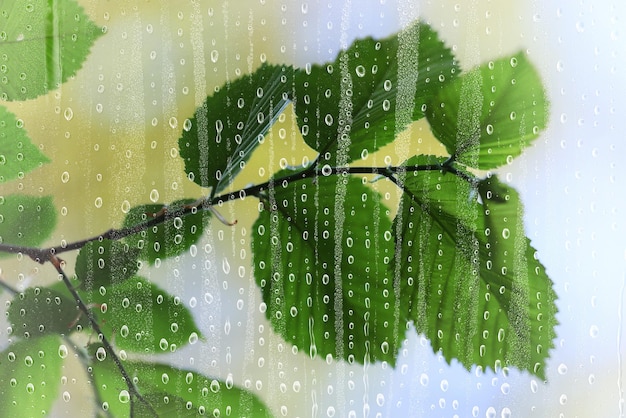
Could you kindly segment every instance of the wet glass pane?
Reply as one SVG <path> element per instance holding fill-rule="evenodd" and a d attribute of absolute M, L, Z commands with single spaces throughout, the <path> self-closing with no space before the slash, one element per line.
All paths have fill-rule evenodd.
<path fill-rule="evenodd" d="M 3 1 L 0 6 L 0 278 L 3 317 L 0 332 L 0 403 L 8 416 L 105 416 L 396 417 L 624 416 L 626 249 L 623 244 L 624 181 L 623 177 L 624 40 L 621 25 L 626 9 L 620 2 L 570 3 L 560 2 L 303 2 L 167 2 Z"/>

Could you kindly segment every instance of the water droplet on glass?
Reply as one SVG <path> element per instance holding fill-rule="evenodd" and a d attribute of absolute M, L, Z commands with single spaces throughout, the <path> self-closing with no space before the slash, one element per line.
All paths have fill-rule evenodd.
<path fill-rule="evenodd" d="M 69 107 L 65 109 L 64 114 L 65 119 L 68 121 L 72 120 L 73 116 L 73 110 Z"/>
<path fill-rule="evenodd" d="M 64 345 L 63 344 L 59 346 L 58 350 L 58 354 L 60 358 L 66 358 L 68 354 L 68 348 Z"/>
<path fill-rule="evenodd" d="M 156 203 L 159 199 L 159 193 L 156 189 L 152 189 L 149 196 L 150 200 L 154 203 Z"/>
<path fill-rule="evenodd" d="M 96 358 L 100 361 L 102 361 L 106 359 L 106 352 L 104 348 L 103 347 L 99 347 L 96 352 Z"/>
<path fill-rule="evenodd" d="M 364 77 L 366 71 L 364 66 L 362 65 L 358 65 L 355 69 L 355 71 L 358 77 Z"/>
<path fill-rule="evenodd" d="M 118 398 L 121 403 L 128 403 L 130 400 L 130 395 L 128 391 L 127 390 L 123 390 L 121 391 L 120 392 Z"/>

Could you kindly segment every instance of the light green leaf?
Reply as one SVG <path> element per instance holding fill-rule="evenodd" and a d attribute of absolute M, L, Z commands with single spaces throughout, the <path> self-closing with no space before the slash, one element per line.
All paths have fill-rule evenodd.
<path fill-rule="evenodd" d="M 430 102 L 426 113 L 434 135 L 445 145 L 448 151 L 457 161 L 469 166 L 482 169 L 491 169 L 508 163 L 530 144 L 546 126 L 548 114 L 548 101 L 539 75 L 524 53 L 521 52 L 515 55 L 490 62 L 472 70 L 444 86 Z"/>
<path fill-rule="evenodd" d="M 544 378 L 548 350 L 553 346 L 556 306 L 552 284 L 524 233 L 522 221 L 522 207 L 516 192 L 497 183 L 494 178 L 480 184 L 482 204 L 478 201 L 478 191 L 466 181 L 452 174 L 435 171 L 408 173 L 404 186 L 405 191 L 399 212 L 394 222 L 397 240 L 401 249 L 402 299 L 418 331 L 428 337 L 434 350 L 440 350 L 448 362 L 457 358 L 467 369 L 475 365 L 485 368 L 512 366 Z M 417 157 L 408 161 L 407 166 L 433 163 L 434 157 Z"/>
<path fill-rule="evenodd" d="M 445 82 L 454 78 L 458 70 L 454 57 L 435 32 L 426 23 L 416 23 L 397 34 L 381 40 L 368 38 L 355 41 L 347 50 L 340 53 L 334 62 L 321 65 L 314 65 L 296 74 L 295 91 L 296 102 L 295 109 L 301 131 L 307 144 L 335 164 L 335 157 L 340 147 L 345 149 L 348 161 L 360 159 L 362 155 L 373 152 L 393 140 L 399 132 L 405 129 L 407 124 L 424 117 L 424 105 Z"/>
<path fill-rule="evenodd" d="M 115 347 L 129 351 L 143 353 L 163 353 L 172 351 L 200 338 L 200 332 L 196 325 L 190 312 L 179 300 L 145 279 L 140 277 L 134 277 L 114 286 L 95 288 L 90 291 L 80 291 L 81 295 L 87 303 L 101 308 L 94 308 L 99 323 L 104 334 L 108 336 L 115 335 Z"/>
<path fill-rule="evenodd" d="M 27 289 L 14 297 L 7 311 L 9 321 L 16 336 L 31 338 L 51 333 L 68 334 L 81 315 L 74 300 L 70 299 L 63 293 L 51 288 L 41 287 Z"/>
<path fill-rule="evenodd" d="M 23 122 L 16 119 L 15 115 L 8 111 L 4 106 L 0 106 L 0 183 L 2 183 L 22 176 L 26 173 L 39 167 L 43 164 L 50 161 L 31 141 L 23 127 Z"/>
<path fill-rule="evenodd" d="M 21 100 L 32 99 L 58 87 L 80 69 L 94 41 L 103 32 L 84 13 L 83 9 L 76 1 L 70 0 L 55 2 L 40 0 L 25 2 L 17 0 L 4 0 L 0 12 L 0 48 L 2 52 L 0 63 L 0 99 L 5 100 Z"/>
<path fill-rule="evenodd" d="M 356 178 L 317 177 L 285 184 L 276 179 L 277 187 L 262 199 L 264 207 L 253 227 L 252 245 L 256 280 L 261 289 L 267 309 L 266 314 L 276 332 L 286 340 L 312 356 L 344 358 L 351 362 L 386 361 L 393 365 L 406 328 L 406 318 L 398 318 L 393 276 L 388 273 L 388 265 L 393 255 L 388 210 L 380 201 L 380 196 Z"/>
<path fill-rule="evenodd" d="M 87 243 L 80 251 L 76 259 L 75 273 L 82 282 L 82 286 L 92 287 L 107 286 L 120 283 L 125 280 L 133 276 L 138 271 L 138 257 L 140 250 L 137 248 L 132 248 L 127 244 L 118 241 L 102 240 Z"/>
<path fill-rule="evenodd" d="M 2 405 L 2 416 L 14 418 L 30 418 L 49 414 L 53 405 L 57 398 L 62 374 L 62 359 L 59 355 L 60 340 L 58 336 L 48 336 L 40 338 L 33 338 L 12 344 L 0 354 L 0 381 L 4 383 L 0 387 L 0 405 Z"/>
<path fill-rule="evenodd" d="M 7 244 L 36 247 L 45 241 L 51 234 L 56 224 L 56 212 L 53 205 L 53 200 L 51 196 L 39 197 L 15 194 L 0 197 L 0 243 Z"/>
<path fill-rule="evenodd" d="M 181 211 L 181 216 L 175 216 L 171 219 L 125 238 L 124 242 L 130 246 L 131 250 L 136 249 L 140 250 L 139 258 L 155 263 L 157 259 L 162 259 L 176 256 L 190 249 L 198 240 L 201 236 L 210 219 L 210 211 L 196 210 L 182 217 L 182 212 L 184 205 L 192 203 L 194 199 L 185 199 L 174 202 L 166 207 L 166 211 L 171 215 Z M 131 209 L 124 220 L 123 227 L 131 227 L 150 220 L 156 214 L 164 208 L 163 204 L 139 205 Z"/>
<path fill-rule="evenodd" d="M 228 416 L 245 418 L 272 417 L 271 412 L 256 395 L 246 390 L 233 386 L 232 382 L 213 379 L 191 371 L 174 368 L 170 366 L 154 363 L 124 362 L 124 367 L 133 378 L 139 391 L 159 416 L 168 417 Z M 130 403 L 122 392 L 128 389 L 121 377 L 119 371 L 112 361 L 107 359 L 93 362 L 92 375 L 100 397 L 111 415 L 117 417 L 130 417 Z M 134 412 L 136 417 L 149 417 L 153 416 L 149 408 L 136 399 Z"/>
<path fill-rule="evenodd" d="M 293 71 L 291 67 L 264 64 L 253 73 L 229 83 L 208 98 L 197 110 L 191 121 L 183 126 L 182 136 L 179 140 L 180 156 L 185 160 L 185 170 L 193 181 L 203 187 L 211 187 L 213 196 L 227 187 L 244 166 L 254 150 L 263 140 L 265 134 L 289 102 L 293 80 Z"/>

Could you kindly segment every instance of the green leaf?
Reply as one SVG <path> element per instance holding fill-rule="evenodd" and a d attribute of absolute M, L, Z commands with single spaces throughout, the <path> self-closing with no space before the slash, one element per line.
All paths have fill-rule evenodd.
<path fill-rule="evenodd" d="M 59 354 L 59 336 L 48 336 L 40 338 L 33 338 L 12 344 L 0 354 L 0 379 L 3 383 L 0 387 L 0 401 L 3 416 L 15 418 L 28 418 L 48 415 L 57 397 L 61 380 L 63 360 Z"/>
<path fill-rule="evenodd" d="M 436 91 L 447 81 L 454 78 L 459 69 L 451 52 L 426 23 L 417 23 L 395 35 L 381 40 L 369 38 L 355 41 L 347 50 L 340 53 L 334 62 L 321 65 L 314 65 L 296 74 L 295 90 L 296 104 L 295 109 L 301 131 L 307 144 L 321 154 L 329 153 L 333 163 L 339 149 L 346 153 L 347 162 L 359 159 L 365 154 L 373 152 L 388 143 L 411 122 L 424 117 L 423 106 Z"/>
<path fill-rule="evenodd" d="M 104 334 L 110 336 L 114 335 L 115 344 L 118 348 L 133 352 L 146 353 L 162 353 L 172 351 L 198 339 L 200 333 L 189 310 L 181 303 L 179 298 L 174 297 L 154 284 L 141 277 L 134 277 L 114 286 L 95 288 L 90 291 L 80 291 L 82 297 L 91 304 L 101 307 L 96 312 L 97 318 Z"/>
<path fill-rule="evenodd" d="M 177 201 L 166 207 L 167 213 L 172 214 L 181 213 L 181 216 L 176 216 L 160 224 L 123 239 L 133 249 L 137 247 L 140 251 L 139 257 L 152 263 L 159 259 L 174 257 L 190 249 L 198 240 L 201 236 L 210 219 L 210 212 L 201 210 L 182 216 L 183 207 L 187 204 L 194 203 L 194 199 L 186 199 Z M 123 227 L 131 227 L 147 221 L 164 208 L 163 204 L 139 205 L 131 209 L 124 220 Z"/>
<path fill-rule="evenodd" d="M 88 243 L 80 250 L 76 260 L 75 273 L 82 282 L 82 286 L 90 286 L 94 287 L 107 286 L 114 284 L 118 284 L 134 275 L 138 269 L 138 257 L 140 250 L 118 241 L 105 240 L 101 241 L 93 241 Z"/>
<path fill-rule="evenodd" d="M 444 86 L 431 101 L 428 107 L 427 116 L 433 133 L 446 147 L 448 151 L 457 161 L 472 167 L 483 169 L 490 169 L 509 163 L 537 138 L 540 131 L 546 127 L 549 106 L 539 74 L 523 52 L 513 56 L 490 62 L 472 70 Z"/>
<path fill-rule="evenodd" d="M 267 316 L 275 330 L 287 341 L 310 354 L 325 357 L 329 355 L 353 362 L 386 361 L 393 365 L 405 331 L 406 319 L 397 318 L 394 280 L 387 272 L 393 252 L 387 208 L 381 203 L 379 194 L 362 184 L 362 180 L 352 177 L 316 177 L 286 184 L 276 180 L 277 187 L 262 199 L 264 207 L 253 227 L 252 246 L 256 281 L 261 288 Z"/>
<path fill-rule="evenodd" d="M 36 287 L 27 289 L 14 297 L 7 311 L 9 321 L 15 335 L 32 338 L 51 333 L 68 334 L 81 315 L 75 302 L 64 294 L 54 289 L 43 287 Z"/>
<path fill-rule="evenodd" d="M 38 246 L 46 240 L 51 234 L 54 229 L 56 222 L 56 212 L 54 208 L 52 196 L 39 197 L 16 194 L 0 196 L 0 243 L 21 246 L 29 246 L 34 247 Z"/>
<path fill-rule="evenodd" d="M 548 350 L 553 346 L 556 306 L 552 284 L 523 231 L 521 203 L 515 191 L 498 183 L 494 178 L 482 182 L 480 186 L 482 205 L 478 200 L 478 191 L 466 181 L 452 174 L 435 171 L 420 171 L 407 175 L 400 209 L 394 222 L 397 242 L 401 250 L 402 299 L 418 331 L 429 338 L 434 351 L 440 351 L 449 363 L 454 357 L 469 369 L 472 365 L 496 369 L 502 366 L 512 366 L 544 378 Z M 408 161 L 407 166 L 433 163 L 434 157 L 418 157 Z"/>
<path fill-rule="evenodd" d="M 265 134 L 288 103 L 293 81 L 293 71 L 290 67 L 264 64 L 253 73 L 229 83 L 207 99 L 202 106 L 198 108 L 190 124 L 185 125 L 179 142 L 180 154 L 185 162 L 185 170 L 193 181 L 203 187 L 212 187 L 212 196 L 225 189 L 244 166 L 254 150 L 262 141 Z"/>
<path fill-rule="evenodd" d="M 273 417 L 270 411 L 257 396 L 246 390 L 235 387 L 232 382 L 209 378 L 195 372 L 174 368 L 170 366 L 154 363 L 124 362 L 124 367 L 133 378 L 140 392 L 159 416 L 171 417 L 221 416 L 244 417 Z M 124 392 L 127 388 L 116 366 L 109 360 L 93 362 L 92 375 L 101 399 L 113 417 L 128 417 L 130 413 L 130 405 Z M 149 408 L 139 401 L 135 400 L 135 417 L 149 417 L 153 416 Z"/>
<path fill-rule="evenodd" d="M 103 32 L 85 14 L 77 2 L 70 0 L 55 2 L 40 0 L 25 2 L 17 0 L 4 0 L 0 12 L 0 48 L 2 52 L 2 59 L 0 63 L 0 99 L 5 100 L 21 100 L 32 99 L 60 86 L 78 71 L 86 58 L 93 43 Z"/>
<path fill-rule="evenodd" d="M 2 183 L 22 176 L 26 173 L 39 167 L 44 163 L 49 162 L 49 159 L 33 144 L 23 128 L 23 122 L 16 119 L 15 115 L 8 111 L 4 106 L 0 106 L 0 183 Z"/>

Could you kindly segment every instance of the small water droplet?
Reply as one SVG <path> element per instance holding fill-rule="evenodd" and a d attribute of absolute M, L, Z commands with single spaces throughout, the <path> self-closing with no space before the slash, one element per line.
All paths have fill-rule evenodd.
<path fill-rule="evenodd" d="M 159 199 L 159 194 L 158 190 L 154 189 L 152 189 L 149 196 L 150 200 L 154 203 L 156 203 Z"/>
<path fill-rule="evenodd" d="M 106 359 L 106 352 L 104 348 L 103 347 L 99 347 L 96 352 L 96 358 L 100 361 L 102 361 Z"/>
<path fill-rule="evenodd" d="M 355 71 L 358 77 L 364 77 L 365 75 L 366 70 L 364 66 L 362 65 L 358 65 L 355 69 Z"/>
<path fill-rule="evenodd" d="M 58 354 L 60 358 L 66 358 L 68 354 L 68 348 L 63 344 L 59 346 L 58 350 Z"/>
<path fill-rule="evenodd" d="M 128 403 L 130 400 L 130 395 L 128 391 L 127 390 L 123 390 L 121 391 L 120 392 L 118 398 L 121 403 Z"/>
<path fill-rule="evenodd" d="M 69 107 L 65 109 L 64 114 L 65 119 L 68 121 L 72 120 L 74 115 L 73 114 L 73 110 Z"/>

